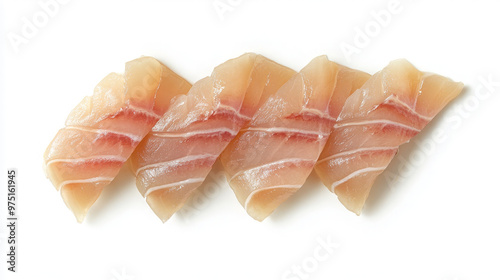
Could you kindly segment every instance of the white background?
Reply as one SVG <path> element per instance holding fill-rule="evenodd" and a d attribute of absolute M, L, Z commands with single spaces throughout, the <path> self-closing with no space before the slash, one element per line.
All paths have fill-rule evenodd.
<path fill-rule="evenodd" d="M 411 1 L 400 3 L 400 12 L 393 13 L 385 26 L 374 24 L 374 14 L 387 9 L 389 1 L 238 1 L 95 1 L 72 1 L 59 7 L 44 24 L 41 4 L 50 0 L 30 1 L 3 0 L 0 5 L 1 51 L 1 175 L 10 167 L 18 168 L 18 273 L 6 272 L 5 195 L 6 179 L 1 179 L 1 279 L 307 279 L 422 279 L 433 280 L 500 279 L 500 220 L 499 157 L 500 78 L 499 3 L 494 1 Z M 83 224 L 78 224 L 42 171 L 42 154 L 72 108 L 109 72 L 122 71 L 125 62 L 143 55 L 153 55 L 191 82 L 210 74 L 214 66 L 247 51 L 257 52 L 297 70 L 314 57 L 325 53 L 332 60 L 373 74 L 393 59 L 406 58 L 421 70 L 436 72 L 467 84 L 463 93 L 419 135 L 403 147 L 388 169 L 376 183 L 362 215 L 358 217 L 345 209 L 314 175 L 299 192 L 262 223 L 252 220 L 238 203 L 229 187 L 215 174 L 190 203 L 191 210 L 175 216 L 164 224 L 154 215 L 135 188 L 132 177 L 125 168 L 94 206 Z M 24 36 L 22 29 L 39 15 L 37 31 Z M 367 27 L 371 32 L 365 44 L 355 41 Z M 26 39 L 18 45 L 10 43 L 14 33 Z M 328 253 L 320 244 L 329 240 L 336 243 Z M 358 51 L 349 56 L 341 50 L 348 44 Z M 489 79 L 498 82 L 487 90 L 480 81 Z M 227 12 L 218 11 L 213 4 L 232 5 Z"/>

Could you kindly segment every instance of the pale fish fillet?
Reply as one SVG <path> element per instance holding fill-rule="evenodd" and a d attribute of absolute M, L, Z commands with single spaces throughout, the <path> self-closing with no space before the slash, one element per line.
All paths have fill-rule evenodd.
<path fill-rule="evenodd" d="M 369 78 L 369 74 L 342 66 L 328 60 L 327 56 L 321 56 L 314 59 L 296 75 L 295 75 L 262 105 L 248 125 L 242 129 L 221 155 L 221 160 L 230 185 L 239 201 L 250 216 L 257 220 L 261 221 L 271 214 L 280 204 L 293 194 L 302 186 L 312 170 L 325 144 L 345 100 Z"/>
<path fill-rule="evenodd" d="M 125 75 L 112 73 L 105 77 L 96 87 L 93 95 L 85 98 L 73 109 L 66 121 L 66 127 L 60 130 L 49 145 L 44 155 L 45 170 L 48 177 L 60 192 L 65 203 L 73 212 L 78 222 L 82 222 L 87 212 L 97 199 L 104 187 L 112 181 L 135 148 L 168 108 L 171 100 L 175 95 L 187 93 L 191 86 L 188 82 L 163 65 L 155 59 L 150 57 L 143 57 L 126 63 Z"/>
<path fill-rule="evenodd" d="M 461 92 L 463 84 L 435 74 L 421 72 L 404 59 L 391 62 L 386 68 L 374 75 L 366 84 L 347 99 L 333 131 L 315 167 L 317 173 L 324 183 L 331 191 L 336 193 L 339 199 L 347 209 L 359 215 L 362 209 L 377 176 L 383 172 L 397 152 L 400 145 L 407 142 L 425 127 L 440 110 Z"/>
<path fill-rule="evenodd" d="M 205 78 L 195 83 L 187 95 L 177 97 L 171 107 L 142 142 L 131 157 L 132 169 L 136 173 L 138 189 L 157 216 L 164 222 L 182 207 L 194 190 L 202 184 L 219 155 L 261 104 L 296 72 L 261 56 L 250 53 L 228 61 L 216 67 L 210 77 Z"/>

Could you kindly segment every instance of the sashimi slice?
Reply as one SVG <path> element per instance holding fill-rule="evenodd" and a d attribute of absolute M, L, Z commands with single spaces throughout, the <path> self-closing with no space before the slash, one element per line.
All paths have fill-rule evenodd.
<path fill-rule="evenodd" d="M 96 87 L 93 95 L 85 98 L 73 109 L 66 121 L 66 127 L 58 131 L 55 137 L 49 145 L 44 155 L 44 163 L 47 176 L 60 192 L 65 203 L 73 212 L 78 222 L 83 221 L 89 209 L 100 195 L 102 191 L 115 177 L 134 149 L 160 118 L 169 106 L 171 100 L 175 95 L 187 93 L 191 86 L 188 82 L 152 57 L 143 57 L 126 63 L 125 75 L 112 73 L 105 77 Z"/>
<path fill-rule="evenodd" d="M 400 145 L 407 142 L 418 133 L 440 112 L 443 107 L 461 92 L 463 84 L 435 74 L 421 72 L 404 59 L 391 62 L 386 68 L 376 74 L 361 88 L 348 98 L 341 112 L 336 125 L 315 167 L 317 173 L 327 187 L 336 194 L 345 207 L 359 216 L 375 180 L 385 169 L 397 152 Z"/>
<path fill-rule="evenodd" d="M 257 220 L 261 221 L 271 214 L 278 206 L 301 187 L 312 170 L 320 154 L 346 98 L 363 84 L 369 78 L 368 74 L 339 65 L 331 61 L 324 55 L 314 59 L 286 83 L 260 107 L 249 124 L 243 128 L 222 154 L 220 158 L 230 184 L 238 200 L 250 216 Z"/>
<path fill-rule="evenodd" d="M 138 147 L 131 158 L 132 168 L 136 175 L 138 189 L 157 216 L 164 222 L 182 207 L 194 190 L 202 184 L 219 155 L 261 104 L 294 74 L 294 71 L 256 54 L 248 53 L 224 63 L 215 68 L 211 75 L 195 83 L 187 95 L 177 97 L 170 108 Z"/>

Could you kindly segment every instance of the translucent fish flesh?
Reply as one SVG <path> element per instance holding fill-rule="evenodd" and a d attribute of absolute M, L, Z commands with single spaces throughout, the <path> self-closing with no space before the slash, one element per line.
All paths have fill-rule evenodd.
<path fill-rule="evenodd" d="M 182 207 L 194 190 L 202 184 L 219 155 L 238 132 L 243 125 L 247 123 L 260 105 L 296 72 L 257 54 L 248 53 L 217 66 L 211 75 L 195 83 L 187 95 L 177 97 L 170 108 L 138 147 L 131 158 L 132 168 L 136 175 L 137 187 L 157 216 L 164 222 Z"/>
<path fill-rule="evenodd" d="M 298 190 L 304 183 L 311 172 L 329 136 L 344 102 L 350 94 L 360 87 L 371 75 L 345 67 L 328 60 L 326 56 L 321 56 L 314 59 L 286 83 L 260 107 L 249 124 L 243 128 L 221 155 L 221 160 L 230 185 L 239 201 L 250 216 L 257 220 L 261 221 L 271 214 L 279 205 Z"/>
<path fill-rule="evenodd" d="M 407 142 L 424 128 L 442 109 L 449 102 L 461 92 L 463 84 L 435 74 L 421 72 L 404 59 L 391 62 L 386 68 L 374 75 L 367 83 L 348 98 L 341 112 L 336 125 L 315 167 L 317 173 L 327 187 L 336 194 L 346 208 L 359 215 L 363 207 L 376 178 L 384 171 L 397 152 L 400 145 Z"/>
<path fill-rule="evenodd" d="M 191 86 L 188 82 L 163 65 L 155 59 L 150 57 L 143 57 L 126 63 L 125 75 L 112 73 L 107 76 L 96 86 L 93 96 L 85 97 L 72 111 L 66 121 L 66 126 L 58 132 L 46 150 L 44 157 L 45 170 L 47 175 L 61 195 L 67 206 L 72 210 L 78 221 L 82 222 L 87 212 L 97 199 L 105 186 L 112 181 L 135 148 L 168 108 L 171 100 L 175 95 L 187 93 Z"/>

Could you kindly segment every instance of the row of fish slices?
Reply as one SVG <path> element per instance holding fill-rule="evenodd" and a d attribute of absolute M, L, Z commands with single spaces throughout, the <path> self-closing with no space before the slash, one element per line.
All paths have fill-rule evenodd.
<path fill-rule="evenodd" d="M 248 214 L 260 221 L 266 218 L 284 201 L 300 188 L 314 168 L 327 186 L 338 195 L 341 202 L 350 210 L 359 214 L 375 177 L 383 171 L 399 146 L 415 135 L 448 102 L 460 92 L 462 85 L 440 76 L 421 73 L 405 60 L 396 61 L 374 76 L 336 64 L 321 56 L 314 59 L 298 73 L 259 55 L 246 54 L 215 67 L 212 75 L 195 83 L 187 94 L 177 96 L 162 117 L 138 145 L 131 157 L 132 166 L 137 178 L 137 187 L 155 213 L 165 221 L 181 208 L 191 194 L 202 184 L 219 155 L 231 187 Z M 106 166 L 111 162 L 82 159 L 82 162 Z M 89 202 L 85 195 L 78 195 L 86 206 L 85 213 L 95 200 Z M 423 91 L 425 96 L 443 97 L 426 100 L 415 93 Z M 92 186 L 80 186 L 81 191 L 92 190 Z M 359 104 L 372 104 L 367 109 Z M 393 146 L 383 146 L 380 141 Z M 380 135 L 376 140 L 372 135 Z"/>

